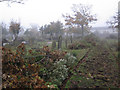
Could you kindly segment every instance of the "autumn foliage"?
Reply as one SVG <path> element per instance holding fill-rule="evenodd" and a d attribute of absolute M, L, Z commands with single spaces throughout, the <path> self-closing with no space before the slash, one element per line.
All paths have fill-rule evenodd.
<path fill-rule="evenodd" d="M 43 77 L 45 74 L 48 78 L 50 82 L 51 80 L 51 78 L 54 73 L 51 72 L 52 74 L 46 72 L 46 73 L 41 72 L 43 65 L 47 70 L 52 70 L 55 66 L 54 64 L 58 61 L 64 58 L 64 57 L 67 53 L 62 51 L 56 50 L 52 51 L 48 46 L 42 46 L 44 47 L 38 50 L 37 50 L 29 49 L 31 50 L 26 50 L 25 45 L 22 43 L 17 47 L 15 51 L 9 50 L 11 49 L 3 48 L 2 49 L 2 59 L 3 71 L 3 88 L 48 88 L 48 86 L 54 88 L 54 85 L 49 85 L 46 79 L 46 82 Z"/>
<path fill-rule="evenodd" d="M 31 64 L 26 60 L 23 58 L 23 56 L 25 52 L 25 48 L 24 44 L 22 44 L 18 46 L 16 51 L 14 52 L 13 53 L 10 49 L 4 48 L 2 48 L 2 59 L 3 71 L 2 69 L 3 73 L 3 88 L 47 88 L 47 85 L 45 85 L 45 81 L 38 76 L 38 70 L 40 69 L 40 65 L 38 64 L 33 63 Z"/>

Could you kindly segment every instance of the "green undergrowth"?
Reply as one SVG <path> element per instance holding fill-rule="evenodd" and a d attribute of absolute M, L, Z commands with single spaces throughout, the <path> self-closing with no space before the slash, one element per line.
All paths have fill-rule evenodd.
<path fill-rule="evenodd" d="M 69 80 L 68 80 L 66 85 L 65 88 L 94 88 L 98 87 L 103 88 L 108 88 L 108 87 L 112 88 L 116 88 L 117 86 L 117 65 L 116 60 L 111 51 L 110 53 L 108 49 L 109 46 L 106 47 L 105 44 L 101 43 L 100 43 L 96 46 L 92 47 L 86 59 L 86 61 L 79 65 L 79 67 L 74 70 L 71 70 L 72 74 L 73 74 Z M 79 57 L 79 54 L 78 54 L 75 56 Z"/>

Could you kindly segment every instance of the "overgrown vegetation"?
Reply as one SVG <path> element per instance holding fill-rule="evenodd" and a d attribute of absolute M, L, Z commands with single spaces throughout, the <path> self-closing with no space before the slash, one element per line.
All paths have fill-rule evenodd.
<path fill-rule="evenodd" d="M 40 27 L 37 25 L 32 25 L 24 31 L 24 29 L 19 22 L 11 21 L 8 27 L 3 23 L 0 25 L 0 29 L 2 32 L 2 74 L 2 84 L 3 88 L 28 88 L 32 89 L 37 88 L 80 88 L 116 88 L 120 87 L 118 81 L 119 83 L 119 62 L 118 58 L 119 52 L 118 48 L 119 44 L 117 40 L 118 38 L 117 33 L 112 34 L 110 33 L 106 35 L 105 33 L 100 34 L 99 32 L 93 32 L 95 33 L 90 32 L 91 26 L 89 26 L 89 22 L 90 23 L 97 20 L 95 16 L 90 13 L 90 6 L 79 4 L 75 4 L 77 5 L 73 5 L 73 15 L 63 15 L 65 19 L 66 25 L 64 26 L 60 21 L 52 22 L 49 24 L 44 25 Z"/>
<path fill-rule="evenodd" d="M 70 88 L 79 87 L 79 88 L 84 87 L 93 87 L 91 88 L 98 87 L 117 87 L 117 70 L 115 58 L 109 50 L 109 48 L 113 48 L 114 47 L 113 51 L 116 52 L 115 48 L 117 47 L 115 46 L 110 46 L 115 43 L 114 42 L 110 42 L 107 44 L 93 36 L 89 35 L 91 36 L 86 36 L 84 39 L 79 41 L 80 42 L 72 43 L 76 46 L 75 47 L 71 49 L 70 46 L 65 50 L 53 50 L 51 44 L 51 48 L 47 46 L 42 47 L 44 48 L 35 49 L 37 48 L 30 49 L 32 48 L 25 48 L 27 47 L 23 43 L 19 45 L 16 49 L 14 47 L 14 51 L 8 48 L 3 47 L 2 50 L 3 78 L 3 88 L 57 88 L 61 86 L 66 78 L 70 77 L 70 73 L 71 73 L 71 77 L 67 82 L 65 86 L 66 88 Z M 83 57 L 86 57 L 86 59 L 83 63 L 79 64 L 78 64 Z M 91 49 L 87 56 L 84 56 L 88 50 L 89 49 Z M 111 70 L 111 75 L 109 75 L 109 67 Z M 114 84 L 112 81 L 114 77 Z M 100 46 L 104 43 L 102 47 Z M 106 47 L 105 45 L 110 45 Z M 85 46 L 83 48 L 82 44 L 83 45 Z M 115 56 L 117 57 L 116 53 Z"/>

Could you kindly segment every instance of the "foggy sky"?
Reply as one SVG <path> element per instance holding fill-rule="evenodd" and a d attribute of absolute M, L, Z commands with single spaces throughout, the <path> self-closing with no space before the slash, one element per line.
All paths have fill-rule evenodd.
<path fill-rule="evenodd" d="M 37 24 L 41 26 L 45 24 L 49 24 L 50 22 L 59 20 L 63 22 L 64 24 L 64 17 L 63 19 L 62 14 L 70 13 L 73 11 L 71 10 L 72 4 L 79 4 L 79 3 L 92 5 L 92 13 L 97 15 L 97 17 L 98 21 L 91 25 L 94 27 L 95 26 L 106 26 L 106 21 L 117 12 L 118 6 L 118 1 L 120 0 L 28 0 L 24 2 L 26 3 L 24 4 L 11 4 L 10 8 L 6 2 L 1 2 L 0 5 L 0 22 L 2 22 L 9 23 L 11 19 L 15 20 L 20 21 L 22 25 L 27 27 L 31 24 L 33 23 Z"/>

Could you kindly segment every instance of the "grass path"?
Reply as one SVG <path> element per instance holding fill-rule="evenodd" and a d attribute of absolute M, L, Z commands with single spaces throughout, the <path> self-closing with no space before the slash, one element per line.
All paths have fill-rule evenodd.
<path fill-rule="evenodd" d="M 76 88 L 76 87 L 80 88 L 91 87 L 91 88 L 100 87 L 105 88 L 110 87 L 114 87 L 114 88 L 118 86 L 117 83 L 117 66 L 116 62 L 115 58 L 116 59 L 112 54 L 113 53 L 109 51 L 108 48 L 104 47 L 104 45 L 100 44 L 96 46 L 95 47 L 90 49 L 83 57 L 84 58 L 81 58 L 77 65 L 76 65 L 72 71 L 74 71 L 68 75 L 70 76 L 64 81 L 64 82 L 61 87 L 64 88 L 64 87 L 71 88 Z"/>

